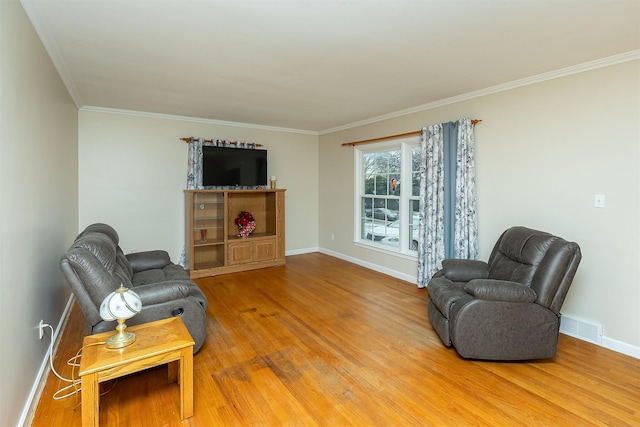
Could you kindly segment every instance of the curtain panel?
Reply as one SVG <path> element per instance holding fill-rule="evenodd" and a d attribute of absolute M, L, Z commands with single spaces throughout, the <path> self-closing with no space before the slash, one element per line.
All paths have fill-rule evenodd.
<path fill-rule="evenodd" d="M 203 189 L 202 182 L 202 148 L 204 144 L 203 138 L 191 140 L 188 144 L 188 155 L 187 188 L 188 190 L 199 189 Z"/>
<path fill-rule="evenodd" d="M 419 227 L 418 236 L 418 287 L 425 287 L 430 279 L 441 267 L 442 260 L 446 258 L 454 258 L 477 259 L 478 253 L 475 176 L 475 141 L 471 119 L 462 119 L 458 121 L 422 128 L 421 145 Z"/>
<path fill-rule="evenodd" d="M 444 257 L 444 181 L 443 128 L 441 124 L 422 128 L 421 142 L 420 188 L 418 246 L 418 287 L 425 287 L 432 274 L 439 269 L 439 264 Z"/>

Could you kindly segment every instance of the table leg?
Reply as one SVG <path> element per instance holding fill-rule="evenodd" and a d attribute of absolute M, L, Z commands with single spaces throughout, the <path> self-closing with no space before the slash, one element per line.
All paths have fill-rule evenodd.
<path fill-rule="evenodd" d="M 82 376 L 81 383 L 82 388 L 81 393 L 82 415 L 82 423 L 83 427 L 91 426 L 95 427 L 99 427 L 99 400 L 100 396 L 99 389 L 98 377 L 97 373 L 93 373 Z"/>
<path fill-rule="evenodd" d="M 181 405 L 181 419 L 185 419 L 193 416 L 194 411 L 193 390 L 193 347 L 188 347 L 181 350 L 181 357 L 179 365 L 179 376 Z"/>

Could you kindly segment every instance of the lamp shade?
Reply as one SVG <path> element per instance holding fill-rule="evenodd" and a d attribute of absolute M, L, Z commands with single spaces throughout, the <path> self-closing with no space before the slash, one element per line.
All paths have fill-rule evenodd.
<path fill-rule="evenodd" d="M 119 319 L 128 319 L 139 313 L 142 307 L 142 303 L 140 297 L 133 291 L 125 287 L 121 283 L 120 287 L 106 297 L 103 301 L 100 308 L 100 315 L 104 321 L 111 321 Z"/>

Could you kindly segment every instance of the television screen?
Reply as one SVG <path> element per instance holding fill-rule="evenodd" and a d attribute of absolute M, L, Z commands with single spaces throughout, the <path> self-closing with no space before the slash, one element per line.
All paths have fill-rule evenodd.
<path fill-rule="evenodd" d="M 225 147 L 203 146 L 203 180 L 202 184 L 204 187 L 237 186 L 249 187 L 264 186 L 267 184 L 267 150 L 233 148 Z"/>

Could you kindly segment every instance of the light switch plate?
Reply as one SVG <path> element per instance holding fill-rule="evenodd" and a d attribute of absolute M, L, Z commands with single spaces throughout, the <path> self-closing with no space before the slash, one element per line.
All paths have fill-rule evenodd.
<path fill-rule="evenodd" d="M 594 207 L 600 208 L 604 208 L 605 206 L 605 195 L 603 194 L 595 194 L 594 201 Z"/>

